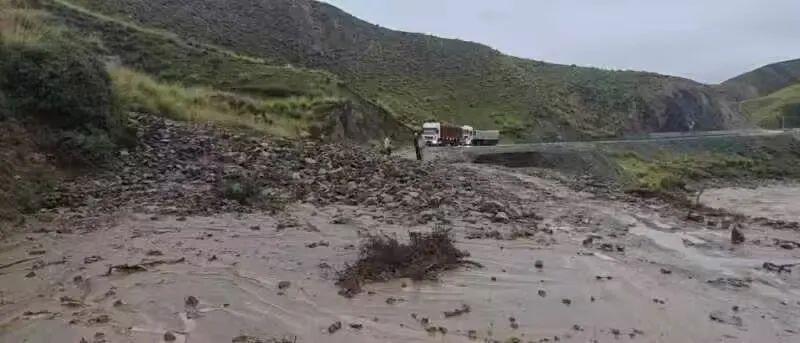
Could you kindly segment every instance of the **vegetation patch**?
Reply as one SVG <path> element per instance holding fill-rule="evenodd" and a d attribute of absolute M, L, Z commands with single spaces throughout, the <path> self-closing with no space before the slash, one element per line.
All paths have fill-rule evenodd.
<path fill-rule="evenodd" d="M 634 153 L 617 154 L 615 158 L 623 172 L 623 182 L 626 186 L 628 191 L 641 194 L 662 195 L 688 192 L 691 186 L 708 182 L 743 180 L 752 180 L 775 179 L 798 176 L 798 171 L 783 164 L 789 160 L 765 155 L 755 155 L 746 157 L 741 155 L 706 152 L 698 152 L 682 154 L 663 152 L 649 158 L 645 158 Z"/>
<path fill-rule="evenodd" d="M 374 235 L 369 237 L 361 245 L 359 258 L 357 262 L 346 267 L 338 276 L 338 284 L 341 288 L 340 294 L 347 296 L 352 296 L 360 292 L 363 284 L 371 282 L 378 282 L 398 278 L 410 278 L 416 280 L 435 279 L 439 272 L 455 268 L 463 264 L 465 259 L 469 254 L 456 248 L 450 231 L 442 228 L 437 228 L 430 232 L 409 232 L 409 243 L 401 243 L 394 237 L 383 235 Z"/>
<path fill-rule="evenodd" d="M 116 100 L 110 78 L 102 62 L 88 50 L 86 41 L 73 35 L 54 23 L 47 13 L 29 7 L 28 1 L 7 1 L 0 4 L 0 95 L 3 118 L 12 118 L 27 123 L 43 124 L 46 129 L 37 131 L 38 141 L 47 149 L 54 150 L 64 162 L 93 163 L 105 160 L 111 155 L 116 144 L 125 141 L 128 135 L 125 117 L 116 105 Z"/>
<path fill-rule="evenodd" d="M 746 101 L 742 103 L 742 109 L 750 118 L 755 123 L 764 128 L 772 129 L 789 128 L 800 128 L 800 83 L 783 89 L 766 96 Z"/>
<path fill-rule="evenodd" d="M 114 85 L 125 109 L 133 111 L 165 116 L 175 120 L 220 124 L 224 126 L 244 128 L 277 136 L 294 137 L 301 135 L 311 123 L 327 112 L 343 103 L 341 99 L 330 97 L 318 98 L 296 97 L 277 99 L 261 99 L 217 90 L 207 87 L 185 87 L 177 83 L 160 82 L 147 75 L 125 68 L 113 68 L 111 72 Z"/>

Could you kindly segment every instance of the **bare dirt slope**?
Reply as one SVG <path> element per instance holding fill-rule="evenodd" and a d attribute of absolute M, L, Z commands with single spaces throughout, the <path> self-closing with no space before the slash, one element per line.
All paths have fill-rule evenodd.
<path fill-rule="evenodd" d="M 732 246 L 727 225 L 733 216 L 707 214 L 686 220 L 686 213 L 655 202 L 623 201 L 575 191 L 557 182 L 491 166 L 452 165 L 441 171 L 436 165 L 389 159 L 356 149 L 284 146 L 273 142 L 232 137 L 223 132 L 141 117 L 140 136 L 146 144 L 127 154 L 129 173 L 91 176 L 63 188 L 63 206 L 28 222 L 21 233 L 0 241 L 0 341 L 7 342 L 266 342 L 281 339 L 291 342 L 526 341 L 751 342 L 792 342 L 798 340 L 798 279 L 785 264 L 797 262 L 792 250 L 786 250 L 797 231 L 758 224 L 766 221 L 742 220 L 746 243 Z M 472 263 L 428 281 L 397 280 L 364 285 L 364 292 L 350 298 L 338 295 L 336 272 L 357 259 L 359 239 L 377 231 L 403 238 L 409 230 L 426 231 L 442 226 L 454 229 L 457 247 L 469 252 Z M 247 177 L 265 181 L 259 189 L 270 188 L 269 207 L 255 202 L 230 202 L 221 188 L 233 174 L 240 182 Z"/>

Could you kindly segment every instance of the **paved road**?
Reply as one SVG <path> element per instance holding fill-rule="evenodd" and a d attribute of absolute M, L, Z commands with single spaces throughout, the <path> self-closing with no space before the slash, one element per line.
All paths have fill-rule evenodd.
<path fill-rule="evenodd" d="M 604 146 L 659 142 L 674 142 L 704 140 L 711 140 L 720 138 L 741 137 L 767 137 L 788 134 L 800 135 L 800 129 L 780 130 L 748 129 L 741 130 L 730 130 L 710 131 L 690 133 L 682 132 L 652 133 L 645 137 L 606 140 L 588 141 L 553 142 L 526 143 L 520 144 L 503 144 L 495 146 L 438 147 L 429 147 L 424 149 L 425 159 L 448 160 L 471 160 L 480 155 L 506 153 L 518 153 L 541 150 L 558 151 L 592 150 Z M 400 153 L 413 159 L 413 151 L 410 155 L 404 151 Z"/>

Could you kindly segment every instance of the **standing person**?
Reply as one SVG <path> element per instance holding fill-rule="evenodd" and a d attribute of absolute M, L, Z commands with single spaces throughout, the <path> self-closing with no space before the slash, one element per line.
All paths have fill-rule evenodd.
<path fill-rule="evenodd" d="M 391 141 L 389 137 L 387 136 L 386 136 L 383 144 L 384 152 L 387 156 L 391 156 L 392 150 Z"/>
<path fill-rule="evenodd" d="M 413 142 L 417 160 L 422 161 L 423 159 L 422 153 L 420 145 L 421 133 L 420 131 L 415 131 L 414 137 L 413 138 Z"/>

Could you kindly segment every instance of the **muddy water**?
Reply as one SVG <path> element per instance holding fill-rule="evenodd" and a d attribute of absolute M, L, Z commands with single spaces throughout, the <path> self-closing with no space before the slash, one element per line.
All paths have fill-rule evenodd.
<path fill-rule="evenodd" d="M 726 188 L 706 190 L 701 197 L 701 202 L 711 207 L 724 209 L 753 217 L 763 217 L 788 221 L 800 221 L 800 185 L 774 185 L 765 187 L 751 188 Z"/>
<path fill-rule="evenodd" d="M 791 261 L 793 254 L 762 246 L 731 247 L 724 233 L 696 227 L 675 218 L 665 218 L 643 206 L 592 199 L 587 193 L 574 193 L 543 180 L 497 172 L 498 185 L 540 203 L 543 224 L 554 232 L 511 241 L 465 238 L 466 228 L 479 225 L 452 218 L 458 246 L 484 268 L 466 267 L 443 274 L 438 281 L 415 282 L 403 280 L 367 285 L 364 292 L 351 299 L 338 296 L 334 272 L 357 257 L 357 244 L 363 233 L 381 231 L 403 237 L 408 230 L 431 230 L 431 226 L 403 227 L 380 220 L 387 214 L 370 208 L 293 206 L 289 213 L 299 226 L 278 229 L 279 219 L 265 214 L 178 218 L 156 218 L 134 213 L 122 214 L 116 224 L 102 230 L 75 234 L 31 233 L 2 242 L 0 249 L 0 342 L 77 342 L 84 336 L 90 343 L 98 332 L 110 342 L 161 342 L 165 331 L 174 332 L 178 342 L 228 342 L 241 335 L 265 338 L 287 338 L 301 342 L 464 342 L 518 338 L 523 342 L 557 338 L 562 342 L 615 341 L 660 342 L 797 342 L 800 325 L 800 308 L 797 276 L 768 273 L 757 268 L 764 260 Z M 609 251 L 581 243 L 590 234 L 619 247 Z M 141 270 L 108 272 L 111 265 L 131 264 L 160 261 Z M 721 277 L 748 280 L 743 287 L 708 283 Z M 472 311 L 446 319 L 444 312 L 468 305 Z M 195 312 L 184 304 L 189 295 L 199 299 Z M 330 224 L 334 216 L 351 218 L 347 224 Z M 330 334 L 328 327 L 341 321 L 342 329 Z M 280 281 L 291 281 L 289 289 L 278 290 Z M 310 248 L 308 243 L 321 241 L 329 245 Z M 425 327 L 446 328 L 430 334 Z M 535 260 L 542 260 L 544 268 L 534 268 Z M 553 194 L 537 201 L 536 194 Z"/>

